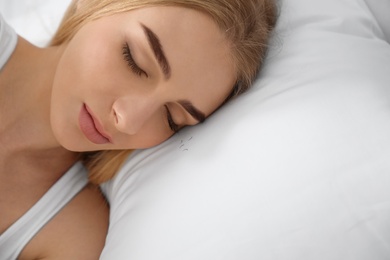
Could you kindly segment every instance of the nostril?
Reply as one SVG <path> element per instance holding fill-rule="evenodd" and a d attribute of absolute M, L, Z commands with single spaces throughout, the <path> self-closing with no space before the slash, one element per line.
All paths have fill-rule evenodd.
<path fill-rule="evenodd" d="M 118 120 L 116 112 L 114 110 L 114 115 L 116 123 L 117 124 L 118 124 Z"/>
<path fill-rule="evenodd" d="M 117 112 L 116 113 L 115 109 L 113 109 L 114 119 L 115 117 L 115 123 L 118 124 L 119 124 L 119 120 Z"/>

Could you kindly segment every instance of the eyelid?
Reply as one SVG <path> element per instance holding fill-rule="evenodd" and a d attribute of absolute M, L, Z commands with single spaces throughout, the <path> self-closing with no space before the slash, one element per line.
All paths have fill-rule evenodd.
<path fill-rule="evenodd" d="M 167 105 L 165 105 L 167 121 L 170 129 L 175 133 L 177 133 L 180 129 L 180 128 L 174 121 L 172 117 L 172 115 Z"/>
<path fill-rule="evenodd" d="M 147 78 L 149 77 L 147 73 L 139 67 L 137 63 L 135 61 L 132 55 L 131 50 L 128 43 L 125 43 L 122 48 L 122 54 L 124 59 L 127 63 L 127 64 L 134 73 L 139 76 L 145 75 Z"/>

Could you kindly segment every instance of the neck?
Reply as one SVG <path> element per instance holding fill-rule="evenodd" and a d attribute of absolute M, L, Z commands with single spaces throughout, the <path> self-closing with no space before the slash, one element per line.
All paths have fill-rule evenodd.
<path fill-rule="evenodd" d="M 63 47 L 53 47 L 41 49 L 32 45 L 22 38 L 19 37 L 17 47 L 5 67 L 1 70 L 0 77 L 0 118 L 1 122 L 0 129 L 0 144 L 4 153 L 4 149 L 9 153 L 28 153 L 41 151 L 44 153 L 48 151 L 64 151 L 55 138 L 52 132 L 50 122 L 50 104 L 52 83 L 57 65 L 63 51 Z"/>

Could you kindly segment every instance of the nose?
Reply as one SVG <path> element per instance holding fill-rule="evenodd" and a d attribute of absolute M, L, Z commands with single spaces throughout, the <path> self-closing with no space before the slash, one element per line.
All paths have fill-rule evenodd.
<path fill-rule="evenodd" d="M 115 119 L 116 120 L 115 125 L 120 132 L 132 135 L 136 134 L 156 113 L 160 105 L 157 100 L 150 97 L 122 97 L 117 99 L 114 103 L 112 107 Z"/>

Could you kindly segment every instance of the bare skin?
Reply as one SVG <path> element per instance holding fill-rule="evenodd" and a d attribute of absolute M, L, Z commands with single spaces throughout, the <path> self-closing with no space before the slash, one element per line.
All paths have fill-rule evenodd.
<path fill-rule="evenodd" d="M 20 38 L 16 49 L 7 64 L 0 72 L 0 183 L 0 232 L 2 233 L 36 203 L 51 186 L 77 161 L 78 152 L 111 149 L 134 149 L 154 146 L 169 138 L 175 131 L 172 127 L 172 121 L 178 128 L 199 123 L 216 109 L 227 97 L 234 83 L 234 68 L 229 55 L 229 47 L 222 34 L 212 20 L 204 14 L 193 10 L 176 7 L 155 7 L 141 9 L 102 18 L 85 25 L 67 45 L 40 49 Z M 103 248 L 108 226 L 108 206 L 97 187 L 87 186 L 41 230 L 23 250 L 20 259 L 98 259 Z M 84 132 L 80 122 L 81 111 L 86 105 L 91 110 L 108 138 L 91 136 Z M 165 56 L 165 63 L 157 57 L 152 47 L 149 29 L 158 37 Z M 123 57 L 124 49 L 128 45 L 131 49 L 131 54 L 139 69 L 135 69 Z M 161 65 L 169 62 L 169 72 Z M 188 109 L 189 102 L 193 108 Z"/>
<path fill-rule="evenodd" d="M 0 127 L 0 210 L 1 214 L 0 221 L 0 233 L 2 233 L 35 204 L 48 190 L 77 160 L 77 153 L 71 152 L 58 145 L 49 146 L 45 147 L 39 137 L 44 125 L 34 124 L 29 121 L 33 118 L 31 114 L 18 120 L 8 120 L 7 113 L 14 112 L 18 109 L 13 107 L 12 99 L 0 99 L 0 117 L 3 122 Z M 88 185 L 58 214 L 53 218 L 23 250 L 19 259 L 98 259 L 103 248 L 108 226 L 108 206 L 98 187 Z M 1 96 L 12 96 L 16 99 L 20 99 L 21 91 L 15 91 L 26 87 L 35 88 L 34 84 L 24 85 L 25 81 L 33 83 L 32 77 L 43 82 L 50 82 L 50 78 L 39 78 L 36 56 L 40 51 L 23 39 L 19 38 L 17 47 L 11 59 L 0 73 L 0 90 Z M 19 55 L 23 57 L 24 63 L 18 63 Z M 23 75 L 17 75 L 16 71 L 26 71 Z M 23 102 L 26 108 L 31 104 Z M 37 96 L 36 100 L 45 100 Z M 43 66 L 45 59 L 40 60 Z M 54 56 L 48 56 L 49 61 Z M 2 87 L 8 85 L 14 88 Z M 32 126 L 25 129 L 25 125 Z M 37 94 L 34 91 L 31 95 Z M 46 120 L 43 116 L 42 120 Z"/>

